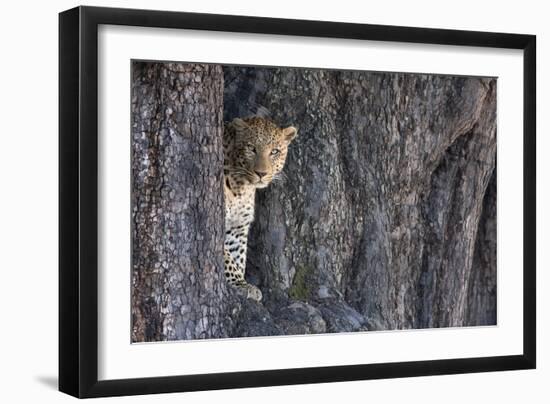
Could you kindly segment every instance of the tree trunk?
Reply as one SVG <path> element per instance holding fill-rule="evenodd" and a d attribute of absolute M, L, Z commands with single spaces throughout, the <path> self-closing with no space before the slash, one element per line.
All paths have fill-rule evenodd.
<path fill-rule="evenodd" d="M 258 192 L 256 218 L 251 232 L 248 273 L 264 292 L 264 304 L 274 317 L 274 322 L 288 328 L 289 306 L 294 317 L 299 310 L 307 318 L 323 318 L 327 331 L 370 330 L 496 324 L 494 293 L 496 273 L 495 197 L 484 198 L 489 180 L 495 171 L 496 137 L 496 81 L 490 79 L 408 74 L 296 69 L 225 67 L 225 120 L 247 115 L 258 106 L 268 108 L 277 124 L 298 126 L 298 139 L 292 144 L 285 169 L 286 181 Z M 312 327 L 293 324 L 292 329 L 305 332 Z"/>
<path fill-rule="evenodd" d="M 223 166 L 222 133 L 223 72 L 220 66 L 152 63 L 135 62 L 133 67 L 132 110 L 132 215 L 133 220 L 132 269 L 132 340 L 136 342 L 220 337 L 228 336 L 226 285 L 223 276 L 223 225 L 224 215 L 222 186 Z"/>

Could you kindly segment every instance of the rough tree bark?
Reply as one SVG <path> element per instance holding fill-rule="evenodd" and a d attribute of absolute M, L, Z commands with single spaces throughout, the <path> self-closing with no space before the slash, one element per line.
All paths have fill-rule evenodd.
<path fill-rule="evenodd" d="M 496 324 L 496 279 L 495 181 L 484 199 L 489 181 L 494 172 L 496 148 L 496 84 L 495 79 L 294 69 L 225 67 L 225 119 L 246 115 L 258 105 L 268 108 L 277 123 L 299 127 L 299 137 L 291 148 L 285 171 L 287 180 L 258 193 L 257 219 L 252 230 L 248 272 L 265 294 L 264 305 L 285 333 L 322 331 L 321 318 L 327 331 L 342 331 Z M 289 322 L 292 317 L 304 319 L 303 325 Z"/>
<path fill-rule="evenodd" d="M 494 79 L 427 75 L 275 68 L 142 63 L 135 66 L 133 90 L 133 341 L 268 335 L 496 324 L 496 83 Z M 222 150 L 222 111 L 225 121 L 254 114 L 259 106 L 266 107 L 277 124 L 298 126 L 298 137 L 291 146 L 284 173 L 287 179 L 257 193 L 256 217 L 249 240 L 247 279 L 261 288 L 264 298 L 261 304 L 240 297 L 224 284 L 222 260 L 223 235 Z"/>
<path fill-rule="evenodd" d="M 223 168 L 222 133 L 223 72 L 220 66 L 149 63 L 136 62 L 133 67 L 132 110 L 132 213 L 133 223 L 132 264 L 132 340 L 136 342 L 221 337 L 228 335 L 228 318 L 225 280 L 223 276 L 223 195 L 222 188 Z"/>

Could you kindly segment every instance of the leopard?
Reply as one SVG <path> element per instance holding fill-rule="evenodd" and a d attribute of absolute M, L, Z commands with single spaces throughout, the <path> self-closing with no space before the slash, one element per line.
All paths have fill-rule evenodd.
<path fill-rule="evenodd" d="M 242 118 L 236 118 L 224 124 L 223 146 L 224 156 L 224 194 L 225 216 L 224 259 L 224 274 L 228 284 L 235 288 L 247 298 L 260 302 L 263 296 L 261 291 L 258 287 L 247 282 L 245 278 L 249 231 L 255 215 L 255 202 L 256 190 L 268 187 L 275 179 L 281 179 L 290 143 L 296 138 L 298 132 L 295 126 L 280 127 L 269 118 L 256 116 Z"/>

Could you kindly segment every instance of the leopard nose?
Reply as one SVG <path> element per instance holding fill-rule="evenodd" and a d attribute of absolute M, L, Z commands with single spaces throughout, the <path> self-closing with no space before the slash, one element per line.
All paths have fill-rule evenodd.
<path fill-rule="evenodd" d="M 255 171 L 255 172 L 260 178 L 260 179 L 268 174 L 266 173 L 268 172 L 262 171 Z"/>

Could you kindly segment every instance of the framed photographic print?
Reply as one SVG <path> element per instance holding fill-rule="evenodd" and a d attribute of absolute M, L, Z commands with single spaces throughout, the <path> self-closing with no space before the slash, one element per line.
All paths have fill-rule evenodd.
<path fill-rule="evenodd" d="M 535 36 L 525 35 L 157 11 L 80 7 L 60 13 L 60 390 L 78 398 L 535 368 Z"/>

